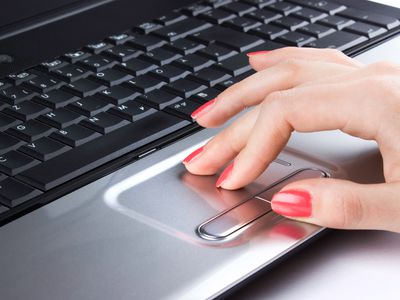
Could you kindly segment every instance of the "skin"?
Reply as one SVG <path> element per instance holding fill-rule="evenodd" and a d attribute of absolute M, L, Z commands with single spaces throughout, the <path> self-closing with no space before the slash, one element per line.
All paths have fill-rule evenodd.
<path fill-rule="evenodd" d="M 381 62 L 368 65 L 364 65 L 335 50 L 327 49 L 323 50 L 290 47 L 250 56 L 250 63 L 257 73 L 230 87 L 219 95 L 216 102 L 196 116 L 196 122 L 205 127 L 218 127 L 246 107 L 252 107 L 248 112 L 208 142 L 201 153 L 189 162 L 185 162 L 186 167 L 192 174 L 207 175 L 214 174 L 230 161 L 234 161 L 234 167 L 226 179 L 221 183 L 220 187 L 231 190 L 240 188 L 248 184 L 258 177 L 276 157 L 286 144 L 293 131 L 307 132 L 338 129 L 353 136 L 376 141 L 383 156 L 385 183 L 365 185 L 339 179 L 315 179 L 299 181 L 286 186 L 282 191 L 299 190 L 308 192 L 312 200 L 312 212 L 310 217 L 293 219 L 333 228 L 350 229 L 381 229 L 400 233 L 400 66 L 389 62 Z"/>

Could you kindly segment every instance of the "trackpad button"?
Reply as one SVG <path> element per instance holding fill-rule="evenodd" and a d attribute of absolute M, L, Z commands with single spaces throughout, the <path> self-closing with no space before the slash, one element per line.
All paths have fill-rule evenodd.
<path fill-rule="evenodd" d="M 293 174 L 287 178 L 270 187 L 265 191 L 248 200 L 242 202 L 232 208 L 226 210 L 198 226 L 197 231 L 202 238 L 209 240 L 222 240 L 244 228 L 252 223 L 259 218 L 271 211 L 270 200 L 273 194 L 277 192 L 286 185 L 292 182 L 304 179 L 327 177 L 326 173 L 322 171 L 314 169 L 304 169 Z"/>

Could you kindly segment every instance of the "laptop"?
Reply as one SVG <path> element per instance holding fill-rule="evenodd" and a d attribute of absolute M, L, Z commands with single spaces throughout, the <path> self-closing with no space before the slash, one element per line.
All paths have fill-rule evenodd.
<path fill-rule="evenodd" d="M 209 0 L 198 2 L 187 0 L 156 1 L 108 0 L 17 0 L 7 2 L 1 10 L 0 27 L 0 299 L 202 299 L 223 297 L 259 271 L 275 265 L 326 232 L 325 228 L 286 219 L 272 212 L 270 205 L 271 195 L 289 182 L 306 178 L 327 177 L 342 178 L 369 183 L 383 181 L 381 160 L 375 143 L 353 138 L 336 131 L 294 135 L 285 149 L 258 179 L 240 190 L 230 191 L 214 188 L 217 176 L 196 176 L 188 173 L 181 162 L 190 153 L 224 128 L 202 129 L 191 118 L 190 113 L 228 87 L 253 73 L 245 53 L 259 50 L 270 50 L 288 46 L 334 48 L 367 62 L 396 56 L 400 45 L 400 10 L 368 1 L 270 0 Z"/>

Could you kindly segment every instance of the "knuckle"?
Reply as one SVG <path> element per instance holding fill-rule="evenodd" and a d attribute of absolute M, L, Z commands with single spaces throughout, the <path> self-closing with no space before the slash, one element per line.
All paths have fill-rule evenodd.
<path fill-rule="evenodd" d="M 303 69 L 305 65 L 304 61 L 299 59 L 293 58 L 283 61 L 279 66 L 282 68 L 284 72 L 286 72 L 289 79 L 295 79 L 299 76 L 298 75 Z"/>
<path fill-rule="evenodd" d="M 390 75 L 395 74 L 400 72 L 400 67 L 399 65 L 389 61 L 382 61 L 371 64 L 369 67 L 375 74 L 379 74 L 383 75 L 385 74 Z"/>
<path fill-rule="evenodd" d="M 336 194 L 335 198 L 337 202 L 338 214 L 340 217 L 334 221 L 335 227 L 342 228 L 357 228 L 364 218 L 364 214 L 362 202 L 358 195 L 350 188 L 344 193 Z"/>
<path fill-rule="evenodd" d="M 336 49 L 326 49 L 324 50 L 323 50 L 326 56 L 334 60 L 343 61 L 347 60 L 348 58 L 344 53 Z"/>

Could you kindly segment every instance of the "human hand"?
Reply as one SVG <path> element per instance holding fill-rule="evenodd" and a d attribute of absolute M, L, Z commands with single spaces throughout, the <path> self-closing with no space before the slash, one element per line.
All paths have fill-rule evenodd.
<path fill-rule="evenodd" d="M 300 48 L 285 48 L 266 52 L 249 54 L 250 63 L 257 73 L 232 86 L 194 112 L 193 116 L 199 124 L 205 127 L 218 127 L 248 106 L 253 108 L 212 139 L 207 144 L 190 155 L 184 161 L 185 166 L 191 173 L 205 175 L 214 174 L 227 163 L 234 160 L 222 173 L 215 185 L 227 189 L 237 189 L 248 184 L 258 177 L 276 157 L 285 145 L 293 131 L 307 132 L 339 129 L 348 134 L 369 140 L 376 140 L 383 157 L 385 183 L 365 185 L 338 179 L 310 179 L 289 184 L 272 198 L 272 210 L 289 218 L 333 228 L 358 229 L 381 229 L 400 232 L 400 66 L 386 62 L 364 65 L 335 50 L 323 50 Z"/>

